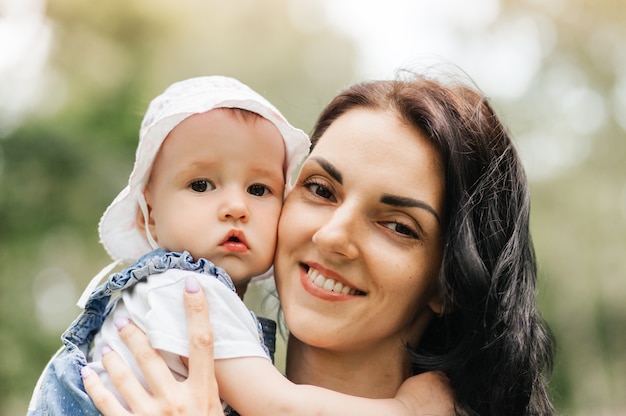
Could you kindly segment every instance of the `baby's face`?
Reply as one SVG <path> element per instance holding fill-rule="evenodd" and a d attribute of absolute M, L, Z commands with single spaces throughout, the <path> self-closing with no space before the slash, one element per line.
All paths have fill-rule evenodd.
<path fill-rule="evenodd" d="M 281 135 L 273 124 L 262 117 L 249 114 L 245 116 L 230 109 L 216 109 L 208 112 L 191 116 L 175 127 L 166 139 L 156 158 L 145 194 L 148 205 L 150 232 L 160 246 L 172 251 L 189 251 L 195 259 L 204 257 L 226 270 L 236 284 L 246 283 L 247 279 L 265 272 L 272 264 L 276 243 L 277 226 L 282 206 L 285 180 L 284 174 L 285 150 Z"/>

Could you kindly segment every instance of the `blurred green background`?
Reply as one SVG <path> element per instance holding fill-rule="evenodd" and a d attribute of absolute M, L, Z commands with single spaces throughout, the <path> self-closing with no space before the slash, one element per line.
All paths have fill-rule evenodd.
<path fill-rule="evenodd" d="M 392 77 L 396 68 L 442 62 L 457 64 L 489 95 L 516 138 L 530 177 L 533 202 L 532 225 L 540 268 L 539 303 L 558 340 L 558 354 L 552 385 L 553 398 L 561 415 L 626 415 L 626 45 L 626 4 L 621 0 L 440 0 L 387 0 L 383 2 L 350 0 L 179 0 L 111 0 L 100 2 L 69 0 L 0 0 L 0 416 L 23 415 L 37 377 L 50 356 L 60 346 L 59 335 L 79 311 L 74 305 L 85 285 L 109 260 L 98 242 L 97 223 L 104 209 L 126 183 L 133 161 L 140 121 L 149 101 L 172 82 L 191 76 L 221 74 L 237 77 L 267 97 L 296 125 L 309 133 L 319 110 L 342 86 L 366 78 Z M 255 309 L 265 305 L 266 287 L 247 295 Z"/>

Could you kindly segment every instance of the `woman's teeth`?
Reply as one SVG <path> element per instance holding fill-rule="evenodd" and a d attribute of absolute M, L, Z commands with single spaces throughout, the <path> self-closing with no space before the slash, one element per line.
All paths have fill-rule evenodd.
<path fill-rule="evenodd" d="M 333 292 L 351 295 L 356 295 L 357 291 L 356 290 L 344 285 L 341 283 L 325 277 L 317 271 L 311 268 L 306 273 L 310 281 L 314 283 L 315 285 L 328 291 L 333 291 Z"/>

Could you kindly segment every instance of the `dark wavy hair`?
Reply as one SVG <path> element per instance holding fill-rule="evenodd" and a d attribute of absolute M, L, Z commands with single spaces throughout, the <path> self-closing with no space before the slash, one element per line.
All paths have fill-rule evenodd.
<path fill-rule="evenodd" d="M 552 370 L 554 343 L 550 330 L 538 313 L 536 302 L 536 261 L 529 229 L 530 200 L 527 178 L 511 137 L 482 93 L 476 89 L 458 82 L 446 83 L 414 74 L 407 79 L 364 82 L 348 87 L 330 102 L 320 115 L 312 135 L 313 147 L 332 122 L 350 109 L 363 107 L 395 112 L 400 119 L 431 140 L 441 154 L 445 172 L 445 213 L 444 252 L 439 277 L 444 312 L 432 321 L 417 346 L 408 346 L 412 359 L 413 373 L 435 370 L 447 375 L 455 392 L 457 414 L 480 415 L 550 415 L 554 412 L 547 390 L 547 382 Z"/>

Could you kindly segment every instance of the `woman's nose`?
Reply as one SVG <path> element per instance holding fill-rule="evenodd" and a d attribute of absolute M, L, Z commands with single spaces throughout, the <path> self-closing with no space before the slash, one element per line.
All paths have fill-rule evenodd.
<path fill-rule="evenodd" d="M 359 254 L 357 242 L 359 232 L 358 217 L 355 213 L 355 210 L 348 205 L 343 205 L 333 211 L 331 215 L 327 217 L 325 222 L 314 234 L 312 239 L 321 251 L 329 255 L 340 256 L 351 260 L 357 258 Z"/>
<path fill-rule="evenodd" d="M 246 194 L 244 191 L 234 190 L 225 190 L 222 203 L 219 212 L 219 219 L 222 221 L 240 221 L 246 223 L 249 219 L 250 214 L 246 200 Z"/>

